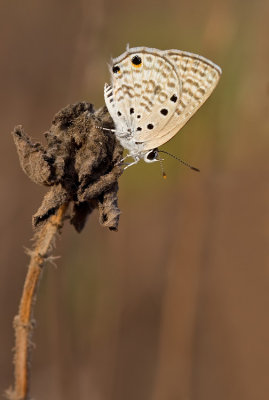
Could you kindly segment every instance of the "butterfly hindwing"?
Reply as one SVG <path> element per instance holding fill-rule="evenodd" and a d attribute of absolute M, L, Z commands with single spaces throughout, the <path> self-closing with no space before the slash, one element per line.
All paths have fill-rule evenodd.
<path fill-rule="evenodd" d="M 175 111 L 181 88 L 176 69 L 172 63 L 158 54 L 152 49 L 147 49 L 138 54 L 142 61 L 142 82 L 136 81 L 134 77 L 135 85 L 142 84 L 140 98 L 137 98 L 137 104 L 134 115 L 136 131 L 134 132 L 135 138 L 138 142 L 143 142 L 145 136 L 154 136 L 158 134 L 168 122 Z M 130 62 L 136 57 L 136 52 L 130 55 Z M 172 96 L 174 101 L 169 100 Z"/>
<path fill-rule="evenodd" d="M 135 140 L 143 141 L 143 136 L 153 135 L 158 134 L 168 122 L 174 113 L 179 100 L 181 89 L 180 83 L 175 66 L 170 61 L 159 54 L 154 49 L 140 48 L 135 48 L 125 53 L 121 56 L 113 60 L 112 71 L 113 100 L 107 98 L 105 93 L 105 97 L 109 112 L 112 108 L 113 117 L 117 130 L 122 131 L 126 131 L 131 130 Z"/>

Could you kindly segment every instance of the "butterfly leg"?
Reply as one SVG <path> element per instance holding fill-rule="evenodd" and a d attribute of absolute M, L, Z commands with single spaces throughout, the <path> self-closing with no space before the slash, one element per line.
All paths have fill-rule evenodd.
<path fill-rule="evenodd" d="M 128 153 L 125 157 L 120 160 L 120 164 L 121 163 L 125 160 L 130 157 L 133 157 L 129 154 Z"/>
<path fill-rule="evenodd" d="M 109 131 L 114 133 L 117 132 L 115 129 L 106 128 L 101 126 L 96 125 L 95 127 L 99 129 L 101 129 L 105 131 Z"/>
<path fill-rule="evenodd" d="M 125 157 L 118 161 L 115 165 L 118 165 L 116 166 L 120 165 L 124 165 L 125 164 L 124 161 L 125 160 L 129 157 L 131 156 L 129 155 L 128 153 Z"/>
<path fill-rule="evenodd" d="M 133 156 L 134 160 L 134 161 L 130 163 L 126 163 L 125 168 L 124 166 L 124 170 L 125 170 L 131 166 L 137 164 L 140 159 L 138 156 Z M 127 158 L 126 156 L 125 158 Z"/>
<path fill-rule="evenodd" d="M 119 165 L 124 164 L 129 165 L 129 163 L 123 163 L 127 158 L 131 157 L 135 159 L 135 157 L 129 154 L 128 154 L 118 162 L 117 163 L 116 165 Z"/>

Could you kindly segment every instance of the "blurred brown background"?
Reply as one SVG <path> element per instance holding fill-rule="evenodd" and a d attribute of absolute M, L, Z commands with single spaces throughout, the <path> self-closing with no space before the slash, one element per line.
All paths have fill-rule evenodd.
<path fill-rule="evenodd" d="M 54 254 L 61 256 L 55 268 L 48 264 L 43 276 L 35 312 L 37 323 L 34 338 L 36 346 L 33 356 L 32 394 L 35 399 L 156 400 L 267 399 L 269 388 L 269 265 L 268 249 L 269 227 L 268 149 L 269 141 L 269 54 L 268 1 L 195 0 L 93 1 L 78 0 L 16 1 L 2 0 L 0 17 L 1 187 L 0 364 L 0 389 L 2 393 L 12 382 L 13 317 L 16 313 L 28 262 L 23 247 L 31 247 L 31 216 L 38 208 L 46 189 L 32 184 L 21 170 L 10 133 L 15 124 L 21 124 L 34 139 L 43 140 L 42 134 L 49 126 L 54 114 L 67 104 L 85 100 L 94 103 L 96 107 L 103 105 L 103 85 L 110 80 L 106 62 L 125 51 L 126 45 L 184 49 L 206 56 L 223 68 L 223 75 L 216 91 L 176 138 L 162 147 L 202 168 L 198 175 L 167 158 L 165 164 L 168 180 L 162 180 L 159 165 L 140 164 L 127 170 L 120 180 L 120 207 L 122 211 L 119 233 L 110 232 L 98 226 L 97 213 L 91 216 L 84 231 L 79 235 L 66 223 Z"/>

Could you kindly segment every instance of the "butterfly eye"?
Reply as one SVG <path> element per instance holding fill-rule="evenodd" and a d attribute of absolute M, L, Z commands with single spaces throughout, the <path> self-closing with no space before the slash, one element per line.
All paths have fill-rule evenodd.
<path fill-rule="evenodd" d="M 158 148 L 154 149 L 146 153 L 144 157 L 144 161 L 148 163 L 149 163 L 153 162 L 158 161 L 158 149 L 156 149 Z"/>
<path fill-rule="evenodd" d="M 121 70 L 120 70 L 119 66 L 113 66 L 112 70 L 114 74 L 120 74 Z"/>
<path fill-rule="evenodd" d="M 142 63 L 142 61 L 141 57 L 140 57 L 136 55 L 136 57 L 135 55 L 132 59 L 132 65 L 136 68 L 137 68 L 141 67 Z"/>

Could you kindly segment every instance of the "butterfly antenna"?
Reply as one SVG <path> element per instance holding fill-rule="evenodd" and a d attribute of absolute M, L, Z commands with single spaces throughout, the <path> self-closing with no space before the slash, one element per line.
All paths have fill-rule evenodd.
<path fill-rule="evenodd" d="M 162 174 L 164 180 L 165 178 L 166 180 L 167 176 L 164 170 L 163 163 L 163 159 L 158 159 L 160 163 Z"/>
<path fill-rule="evenodd" d="M 197 168 L 184 161 L 183 160 L 168 152 L 163 150 L 158 150 L 159 153 L 163 153 L 168 155 L 177 160 L 185 166 L 186 166 L 195 171 L 199 172 L 201 171 Z"/>

